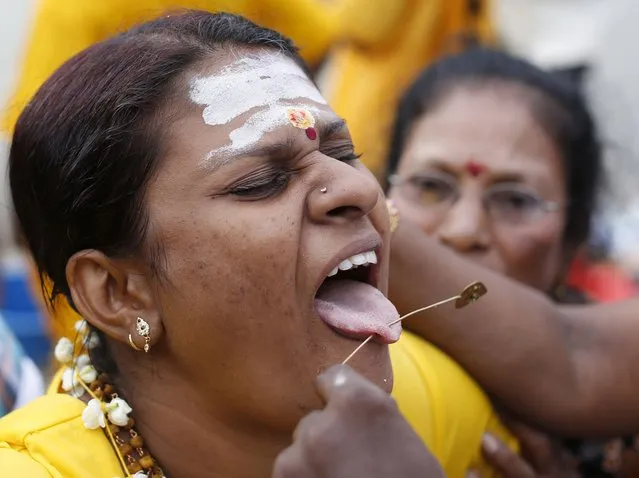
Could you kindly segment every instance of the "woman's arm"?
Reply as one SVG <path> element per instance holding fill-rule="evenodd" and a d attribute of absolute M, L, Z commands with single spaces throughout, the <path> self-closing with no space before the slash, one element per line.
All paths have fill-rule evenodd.
<path fill-rule="evenodd" d="M 434 343 L 464 366 L 486 390 L 512 411 L 554 432 L 566 435 L 585 436 L 633 433 L 639 428 L 639 300 L 612 305 L 558 307 L 542 294 L 464 259 L 427 236 L 416 227 L 403 220 L 393 239 L 390 295 L 399 310 L 403 313 L 456 294 L 472 281 L 481 280 L 487 286 L 489 293 L 477 303 L 459 311 L 447 305 L 417 317 L 406 326 Z"/>

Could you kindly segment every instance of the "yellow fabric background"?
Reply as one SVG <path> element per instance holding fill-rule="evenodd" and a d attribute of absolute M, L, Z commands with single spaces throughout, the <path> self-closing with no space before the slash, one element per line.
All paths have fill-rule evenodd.
<path fill-rule="evenodd" d="M 348 2 L 337 18 L 342 24 L 341 29 L 348 32 L 348 40 L 335 48 L 321 86 L 329 102 L 336 112 L 346 119 L 357 151 L 362 154 L 362 161 L 381 179 L 383 172 L 397 104 L 403 92 L 425 67 L 444 53 L 455 51 L 459 34 L 473 30 L 483 42 L 492 42 L 493 34 L 489 16 L 491 0 L 485 0 L 482 12 L 478 19 L 472 18 L 467 9 L 467 0 L 406 0 L 378 1 L 362 0 L 358 2 Z"/>
<path fill-rule="evenodd" d="M 188 8 L 212 11 L 225 11 L 243 15 L 259 24 L 272 28 L 294 39 L 301 49 L 304 59 L 311 64 L 315 64 L 322 58 L 337 34 L 337 25 L 334 8 L 328 8 L 329 2 L 317 0 L 134 0 L 87 1 L 83 0 L 38 0 L 35 15 L 15 93 L 9 103 L 3 122 L 3 130 L 11 132 L 19 114 L 40 86 L 64 61 L 92 44 L 105 39 L 136 24 L 153 18 L 167 11 Z"/>

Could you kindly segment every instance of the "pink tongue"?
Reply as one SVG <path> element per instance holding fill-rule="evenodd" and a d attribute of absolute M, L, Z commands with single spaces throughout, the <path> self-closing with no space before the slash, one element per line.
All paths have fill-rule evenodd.
<path fill-rule="evenodd" d="M 399 323 L 389 327 L 389 323 L 399 318 L 399 314 L 391 302 L 375 287 L 358 281 L 337 279 L 329 281 L 321 287 L 315 300 L 315 307 L 320 318 L 330 326 L 348 336 L 362 338 L 374 334 L 385 343 L 392 343 L 398 341 L 402 329 Z"/>

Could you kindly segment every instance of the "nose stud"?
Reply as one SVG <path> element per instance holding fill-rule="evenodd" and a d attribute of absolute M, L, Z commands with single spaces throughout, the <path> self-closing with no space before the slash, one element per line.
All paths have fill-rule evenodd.
<path fill-rule="evenodd" d="M 326 194 L 328 190 L 327 187 L 322 187 L 320 190 L 320 191 L 322 194 Z"/>

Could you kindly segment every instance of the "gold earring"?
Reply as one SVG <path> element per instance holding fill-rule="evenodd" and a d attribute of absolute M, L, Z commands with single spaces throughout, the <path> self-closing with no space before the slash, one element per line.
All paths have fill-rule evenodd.
<path fill-rule="evenodd" d="M 143 349 L 141 349 L 135 345 L 131 334 L 129 334 L 128 338 L 130 346 L 136 351 L 140 351 L 144 350 L 145 353 L 148 353 L 150 349 L 150 326 L 142 317 L 137 317 L 136 322 L 136 330 L 137 334 L 144 338 L 145 342 Z"/>
<path fill-rule="evenodd" d="M 398 210 L 394 203 L 391 199 L 387 199 L 386 202 L 390 219 L 390 232 L 391 234 L 395 232 L 399 225 L 400 219 L 400 215 Z"/>
<path fill-rule="evenodd" d="M 129 332 L 128 336 L 128 340 L 130 345 L 133 350 L 140 352 L 143 350 L 136 346 L 132 338 L 132 336 Z"/>
<path fill-rule="evenodd" d="M 145 320 L 140 317 L 137 317 L 136 326 L 137 333 L 144 338 L 145 342 L 144 347 L 144 353 L 148 353 L 150 349 L 150 326 Z"/>

